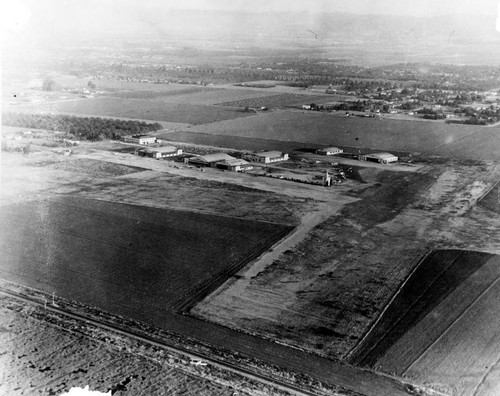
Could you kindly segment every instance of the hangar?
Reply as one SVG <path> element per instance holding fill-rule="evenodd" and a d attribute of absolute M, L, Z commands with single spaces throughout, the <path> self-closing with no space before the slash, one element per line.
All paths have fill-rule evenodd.
<path fill-rule="evenodd" d="M 343 149 L 342 149 L 335 147 L 326 147 L 328 148 L 324 148 L 316 150 L 316 153 L 322 155 L 333 155 L 343 153 Z"/>
<path fill-rule="evenodd" d="M 398 157 L 393 155 L 393 154 L 385 152 L 380 152 L 382 153 L 374 153 L 361 155 L 359 156 L 359 160 L 381 163 L 385 164 L 389 163 L 396 162 L 398 161 Z"/>
<path fill-rule="evenodd" d="M 265 151 L 261 152 L 251 153 L 244 155 L 244 158 L 250 161 L 255 162 L 266 163 L 264 164 L 275 162 L 284 161 L 289 159 L 289 155 L 285 153 L 278 151 Z"/>
<path fill-rule="evenodd" d="M 136 155 L 145 156 L 154 158 L 159 159 L 176 156 L 182 154 L 182 149 L 179 149 L 173 146 L 163 146 L 152 149 L 144 148 L 138 148 L 134 151 Z"/>
<path fill-rule="evenodd" d="M 216 167 L 216 164 L 223 161 L 230 161 L 235 159 L 235 158 L 225 153 L 214 153 L 216 154 L 211 154 L 196 156 L 188 159 L 188 163 L 199 166 Z"/>
<path fill-rule="evenodd" d="M 242 159 L 235 159 L 237 158 L 230 160 L 224 160 L 217 163 L 216 162 L 216 167 L 222 169 L 228 170 L 231 171 L 242 172 L 246 170 L 250 170 L 253 169 L 253 165 L 246 161 Z"/>

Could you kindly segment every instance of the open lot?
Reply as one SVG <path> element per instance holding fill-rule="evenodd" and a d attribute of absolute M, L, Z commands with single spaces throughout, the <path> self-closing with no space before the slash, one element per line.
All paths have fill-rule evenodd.
<path fill-rule="evenodd" d="M 354 117 L 343 117 L 335 114 L 295 111 L 278 111 L 242 118 L 202 125 L 191 128 L 189 132 L 207 133 L 217 135 L 301 142 L 309 144 L 347 146 L 352 147 L 409 152 L 418 152 L 446 156 L 455 156 L 461 158 L 486 159 L 500 159 L 500 145 L 498 141 L 498 127 L 486 127 L 415 121 L 383 119 L 366 119 Z"/>
<path fill-rule="evenodd" d="M 34 104 L 27 106 L 11 106 L 7 111 L 20 111 L 33 113 L 44 112 L 65 113 L 98 117 L 98 116 L 121 117 L 178 123 L 199 124 L 214 122 L 237 117 L 247 117 L 253 114 L 244 112 L 239 109 L 233 109 L 221 106 L 208 106 L 187 104 L 165 103 L 153 100 L 110 98 L 95 98 L 93 99 L 84 99 L 38 104 Z"/>
<path fill-rule="evenodd" d="M 256 254 L 270 246 L 289 231 L 290 227 L 274 224 L 194 213 L 142 207 L 84 199 L 62 197 L 55 199 L 2 207 L 2 254 L 0 270 L 4 278 L 17 282 L 21 280 L 29 286 L 50 292 L 51 290 L 68 298 L 99 306 L 110 311 L 122 306 L 126 311 L 151 311 L 151 316 L 160 315 L 163 310 L 174 310 L 193 294 L 204 292 L 207 285 L 214 287 Z"/>

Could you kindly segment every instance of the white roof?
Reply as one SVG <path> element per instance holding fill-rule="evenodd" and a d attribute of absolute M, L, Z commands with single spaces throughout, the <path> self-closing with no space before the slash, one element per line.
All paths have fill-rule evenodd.
<path fill-rule="evenodd" d="M 334 151 L 343 150 L 337 147 L 326 147 L 328 148 L 323 148 L 319 150 L 322 151 Z"/>
<path fill-rule="evenodd" d="M 382 159 L 390 159 L 397 158 L 397 156 L 387 152 L 382 152 L 378 153 L 374 153 L 364 155 L 366 156 L 375 157 Z"/>
<path fill-rule="evenodd" d="M 245 165 L 249 164 L 248 162 L 242 159 L 238 159 L 234 158 L 235 159 L 221 161 L 228 165 L 232 166 Z"/>
<path fill-rule="evenodd" d="M 178 149 L 174 146 L 163 146 L 161 147 L 155 148 L 154 151 L 162 153 L 171 152 L 176 152 L 177 150 Z"/>
<path fill-rule="evenodd" d="M 227 160 L 231 160 L 235 159 L 235 158 L 225 153 L 216 153 L 214 154 L 210 154 L 199 156 L 192 159 L 194 160 L 198 160 L 203 161 L 208 163 L 213 162 L 217 162 Z"/>
<path fill-rule="evenodd" d="M 282 152 L 278 151 L 265 151 L 263 152 L 252 153 L 254 155 L 262 157 L 269 157 L 271 158 L 280 157 L 284 154 Z"/>

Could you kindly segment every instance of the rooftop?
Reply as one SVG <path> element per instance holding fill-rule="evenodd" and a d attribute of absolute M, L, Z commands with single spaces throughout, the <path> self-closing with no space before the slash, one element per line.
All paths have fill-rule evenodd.
<path fill-rule="evenodd" d="M 231 160 L 235 159 L 235 158 L 225 153 L 217 153 L 213 154 L 210 154 L 199 156 L 195 159 L 209 163 L 211 162 L 215 162 L 227 160 Z"/>
<path fill-rule="evenodd" d="M 263 151 L 265 152 L 261 152 L 253 153 L 253 155 L 257 155 L 257 156 L 274 158 L 276 157 L 280 157 L 284 154 L 282 152 L 278 151 Z"/>
<path fill-rule="evenodd" d="M 365 154 L 366 156 L 370 156 L 379 158 L 383 159 L 387 159 L 396 157 L 396 156 L 390 153 L 386 152 L 381 152 L 377 153 Z"/>
<path fill-rule="evenodd" d="M 177 151 L 177 148 L 174 146 L 163 146 L 155 148 L 154 147 L 154 151 L 162 153 L 175 152 Z"/>

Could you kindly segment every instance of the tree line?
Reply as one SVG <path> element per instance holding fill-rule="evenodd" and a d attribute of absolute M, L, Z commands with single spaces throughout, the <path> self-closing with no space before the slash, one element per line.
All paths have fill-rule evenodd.
<path fill-rule="evenodd" d="M 157 131 L 164 128 L 158 123 L 148 123 L 141 121 L 136 121 L 94 117 L 80 117 L 68 115 L 37 114 L 19 113 L 3 113 L 2 118 L 2 124 L 10 126 L 57 131 L 65 132 L 81 139 L 85 139 L 93 141 L 107 139 L 118 139 L 123 136 Z"/>

